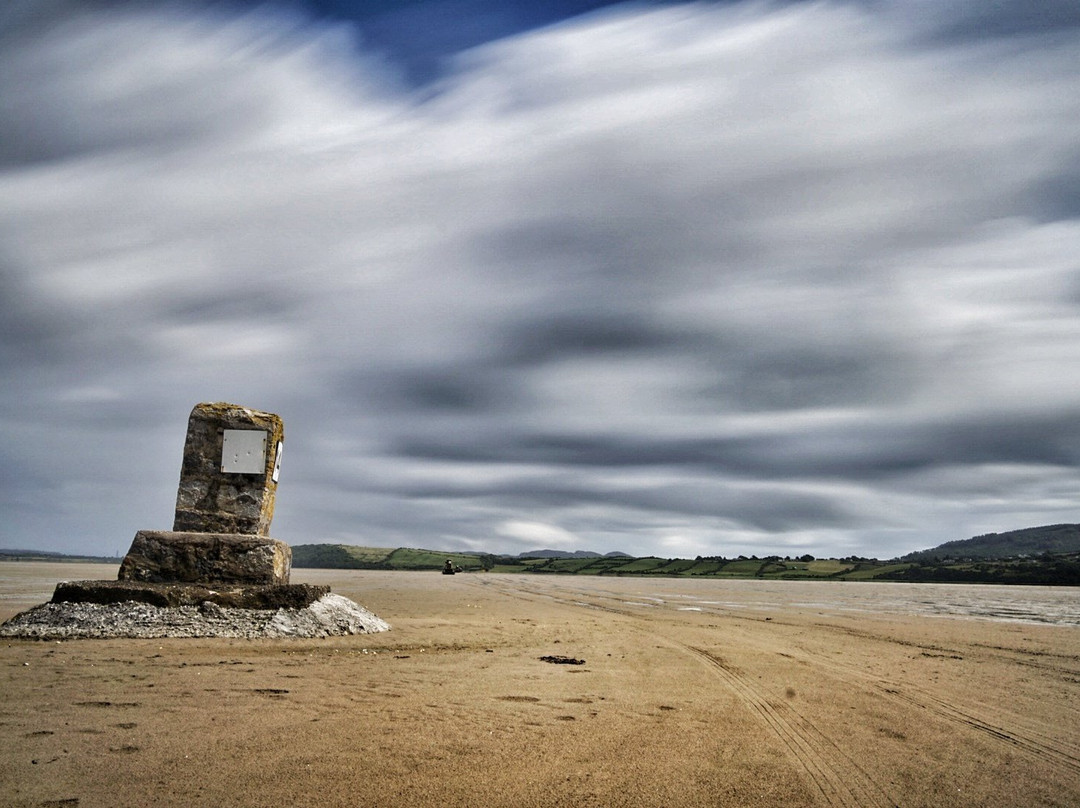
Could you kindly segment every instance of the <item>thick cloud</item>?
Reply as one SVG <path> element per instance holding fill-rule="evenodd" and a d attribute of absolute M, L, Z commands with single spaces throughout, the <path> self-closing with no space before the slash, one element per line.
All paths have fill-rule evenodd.
<path fill-rule="evenodd" d="M 366 49 L 360 28 L 262 8 L 230 15 L 208 4 L 56 4 L 19 6 L 0 22 L 0 433 L 2 546 L 121 552 L 136 529 L 169 527 L 187 412 L 199 400 L 230 400 L 282 414 L 288 445 L 274 533 L 287 540 L 519 551 L 544 545 L 674 555 L 805 552 L 886 556 L 988 531 L 1076 520 L 1080 479 L 1080 258 L 1080 76 L 1074 68 L 1080 30 L 1066 6 L 1038 20 L 1013 3 L 978 13 L 944 3 L 921 15 L 901 4 L 624 6 L 466 50 L 433 84 L 411 88 L 391 53 Z"/>

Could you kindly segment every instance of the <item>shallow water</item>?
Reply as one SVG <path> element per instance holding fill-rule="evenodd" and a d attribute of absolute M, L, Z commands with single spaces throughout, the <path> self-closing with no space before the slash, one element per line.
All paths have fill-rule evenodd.
<path fill-rule="evenodd" d="M 21 612 L 51 599 L 56 583 L 67 580 L 115 580 L 120 566 L 113 564 L 50 562 L 20 562 L 2 561 L 0 565 L 0 621 L 5 620 Z"/>
<path fill-rule="evenodd" d="M 927 616 L 1070 626 L 1080 626 L 1080 589 L 1073 587 L 1055 587 L 814 581 L 771 581 L 728 579 L 619 579 L 568 577 L 555 583 L 559 588 L 605 595 L 625 606 L 695 612 L 721 612 L 737 610 L 818 612 L 823 614 L 854 613 Z"/>
<path fill-rule="evenodd" d="M 761 611 L 798 611 L 804 613 L 913 615 L 1080 627 L 1080 588 L 951 584 L 919 584 L 829 581 L 766 581 L 747 579 L 619 578 L 583 576 L 543 576 L 475 574 L 469 580 L 508 580 L 519 586 L 540 591 L 556 589 L 565 594 L 580 593 L 609 598 L 612 602 L 631 608 L 695 612 Z M 0 562 L 0 621 L 50 598 L 56 582 L 64 580 L 116 578 L 116 565 L 24 562 Z M 402 575 L 439 575 L 433 573 L 294 569 L 292 581 L 328 584 L 337 592 L 357 587 L 357 582 L 374 577 L 384 584 Z"/>

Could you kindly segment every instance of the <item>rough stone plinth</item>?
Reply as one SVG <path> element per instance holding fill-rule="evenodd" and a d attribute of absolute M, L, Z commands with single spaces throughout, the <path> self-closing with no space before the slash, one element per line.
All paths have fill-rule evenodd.
<path fill-rule="evenodd" d="M 51 603 L 92 603 L 104 605 L 128 602 L 144 603 L 163 608 L 168 607 L 199 606 L 207 602 L 228 608 L 255 609 L 305 609 L 330 592 L 329 586 L 305 584 L 277 585 L 224 585 L 213 587 L 204 584 L 144 583 L 132 581 L 113 581 L 94 580 L 61 582 L 55 588 Z"/>
<path fill-rule="evenodd" d="M 291 549 L 286 543 L 269 537 L 232 534 L 158 531 L 138 531 L 121 565 L 118 577 L 120 581 L 156 582 L 161 583 L 179 582 L 209 584 L 222 583 L 276 585 L 288 584 L 291 567 Z"/>
<path fill-rule="evenodd" d="M 276 474 L 284 433 L 282 418 L 276 415 L 232 404 L 218 402 L 197 404 L 190 414 L 177 497 L 173 530 L 215 533 L 232 533 L 267 536 L 273 516 L 277 485 Z M 226 430 L 238 430 L 265 435 L 263 456 L 257 460 L 257 470 L 235 471 L 236 466 L 225 461 L 237 458 L 224 456 Z"/>

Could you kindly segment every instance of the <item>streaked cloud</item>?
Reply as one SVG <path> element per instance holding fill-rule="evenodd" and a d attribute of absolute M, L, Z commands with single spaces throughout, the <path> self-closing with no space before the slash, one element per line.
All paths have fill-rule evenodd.
<path fill-rule="evenodd" d="M 187 412 L 198 400 L 231 400 L 282 414 L 289 444 L 274 530 L 284 540 L 519 551 L 541 545 L 673 555 L 804 552 L 887 556 L 983 532 L 1075 520 L 1080 481 L 1080 317 L 1080 74 L 1075 70 L 1080 28 L 1065 6 L 1041 21 L 1008 4 L 988 16 L 945 2 L 924 16 L 903 6 L 829 3 L 625 6 L 495 40 L 459 54 L 431 84 L 409 85 L 391 53 L 367 49 L 362 26 L 258 7 L 241 14 L 202 4 L 47 4 L 0 17 L 0 369 L 0 497 L 4 546 L 122 552 L 136 529 L 169 527 Z"/>

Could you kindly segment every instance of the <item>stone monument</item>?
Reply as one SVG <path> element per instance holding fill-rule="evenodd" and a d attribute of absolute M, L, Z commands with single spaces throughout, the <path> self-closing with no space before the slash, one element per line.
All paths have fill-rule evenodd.
<path fill-rule="evenodd" d="M 388 631 L 390 625 L 355 602 L 330 592 L 328 586 L 290 584 L 291 550 L 286 543 L 270 537 L 284 438 L 283 422 L 277 415 L 227 403 L 196 404 L 189 419 L 172 531 L 138 530 L 115 580 L 59 582 L 49 603 L 40 604 L 0 624 L 0 636 L 45 638 L 162 637 L 325 637 Z"/>
<path fill-rule="evenodd" d="M 58 584 L 52 602 L 114 603 L 135 600 L 159 606 L 199 605 L 208 602 L 223 606 L 260 609 L 305 608 L 329 592 L 329 587 L 289 583 L 292 550 L 286 543 L 268 536 L 273 515 L 284 437 L 281 417 L 229 403 L 202 403 L 195 406 L 189 418 L 172 531 L 138 530 L 120 568 L 117 581 L 77 581 Z"/>

